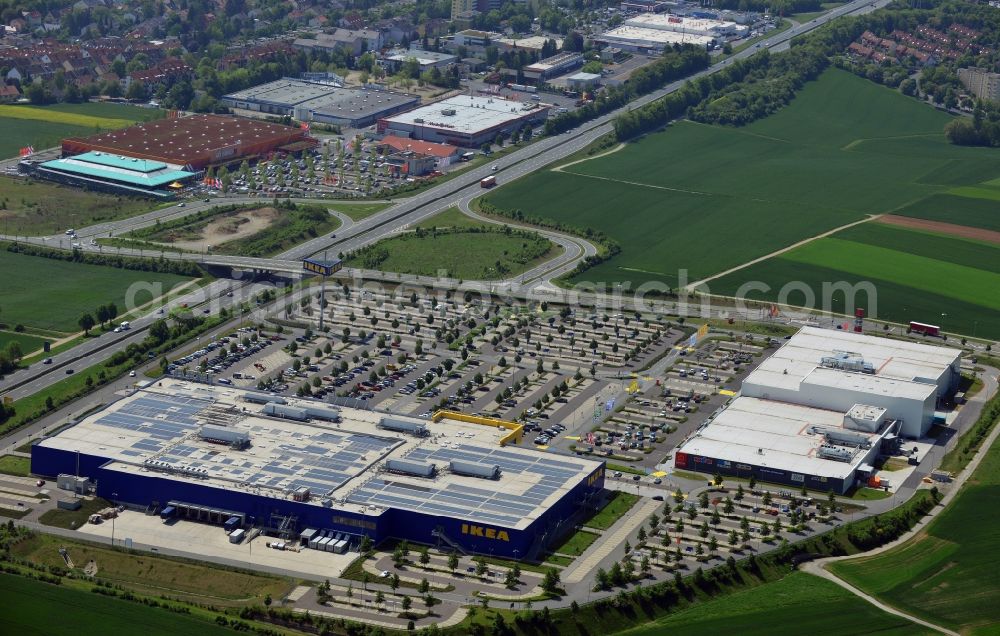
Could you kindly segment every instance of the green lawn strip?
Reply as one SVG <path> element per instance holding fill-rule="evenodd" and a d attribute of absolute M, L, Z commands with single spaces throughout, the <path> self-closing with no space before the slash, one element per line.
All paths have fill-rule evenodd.
<path fill-rule="evenodd" d="M 551 564 L 563 567 L 566 567 L 572 564 L 573 558 L 565 556 L 559 555 L 549 555 L 545 558 L 545 562 Z"/>
<path fill-rule="evenodd" d="M 457 207 L 451 207 L 415 225 L 414 228 L 428 229 L 437 228 L 460 228 L 489 226 L 493 225 L 470 217 L 466 215 Z"/>
<path fill-rule="evenodd" d="M 645 476 L 648 473 L 643 469 L 621 464 L 609 463 L 605 466 L 607 470 L 612 472 L 617 471 L 619 472 Z"/>
<path fill-rule="evenodd" d="M 850 495 L 850 499 L 857 501 L 871 501 L 885 499 L 891 497 L 891 493 L 886 492 L 883 490 L 871 488 L 866 488 L 862 487 L 855 490 Z"/>
<path fill-rule="evenodd" d="M 12 455 L 4 455 L 0 457 L 0 473 L 11 475 L 26 477 L 30 475 L 30 460 L 29 458 Z"/>
<path fill-rule="evenodd" d="M 583 530 L 578 530 L 571 534 L 560 544 L 553 547 L 552 552 L 558 554 L 562 554 L 572 556 L 579 556 L 591 545 L 599 538 L 598 534 Z"/>
<path fill-rule="evenodd" d="M 556 255 L 556 247 L 547 239 L 531 232 L 515 230 L 505 234 L 502 230 L 474 231 L 465 230 L 451 231 L 419 231 L 389 238 L 355 252 L 346 259 L 345 266 L 427 276 L 443 275 L 453 278 L 483 280 L 493 280 L 511 277 L 535 267 Z"/>
<path fill-rule="evenodd" d="M 120 308 L 125 307 L 130 285 L 141 285 L 143 289 L 132 297 L 137 304 L 145 303 L 169 291 L 174 286 L 192 279 L 181 275 L 143 271 L 68 261 L 10 252 L 0 248 L 0 271 L 18 272 L 18 276 L 5 279 L 1 319 L 8 325 L 24 324 L 70 333 L 80 330 L 77 321 L 84 312 L 93 312 L 98 306 L 113 302 Z M 154 288 L 151 293 L 146 287 Z"/>
<path fill-rule="evenodd" d="M 543 574 L 551 569 L 543 564 L 534 563 L 522 561 L 517 561 L 490 556 L 478 555 L 476 558 L 480 558 L 486 563 L 508 568 L 512 568 L 515 563 L 519 566 L 521 570 Z"/>
<path fill-rule="evenodd" d="M 942 458 L 940 469 L 950 472 L 956 473 L 966 466 L 987 436 L 1000 419 L 1000 395 L 995 395 L 984 406 L 980 416 L 974 424 L 960 439 L 953 449 Z M 995 364 L 996 360 L 988 360 Z"/>
<path fill-rule="evenodd" d="M 923 533 L 905 544 L 881 554 L 832 564 L 832 570 L 856 587 L 881 597 L 890 604 L 922 618 L 966 633 L 1000 623 L 1000 586 L 995 585 L 996 571 L 1000 550 L 995 541 L 997 525 L 996 511 L 1000 505 L 1000 446 L 993 445 L 967 484 L 946 510 L 939 514 Z"/>
<path fill-rule="evenodd" d="M 791 304 L 811 304 L 815 308 L 841 314 L 853 314 L 853 307 L 864 307 L 869 317 L 906 324 L 914 320 L 938 325 L 947 332 L 972 334 L 974 330 L 979 337 L 1000 338 L 1000 324 L 995 319 L 996 311 L 976 303 L 960 301 L 939 291 L 929 292 L 877 278 L 879 272 L 873 268 L 868 275 L 851 275 L 837 268 L 816 266 L 779 257 L 775 257 L 712 281 L 709 285 L 712 293 L 733 296 L 748 282 L 761 282 L 769 288 L 764 292 L 753 290 L 745 295 L 748 300 L 772 301 L 779 300 L 781 289 L 791 281 L 796 281 L 796 287 L 806 286 L 812 291 L 809 297 L 800 291 L 790 290 L 783 300 Z M 824 304 L 822 291 L 824 283 L 842 283 L 853 286 L 865 282 L 872 284 L 876 293 L 873 299 L 861 288 L 845 305 L 844 292 L 832 293 L 828 304 Z M 942 316 L 942 308 L 947 308 L 946 315 Z"/>
<path fill-rule="evenodd" d="M 354 221 L 359 221 L 385 210 L 393 204 L 392 202 L 368 203 L 358 203 L 330 202 L 328 207 L 349 217 Z"/>
<path fill-rule="evenodd" d="M 669 633 L 681 633 L 691 636 L 737 633 L 743 635 L 771 636 L 809 634 L 849 635 L 854 634 L 923 634 L 931 632 L 906 620 L 881 611 L 833 583 L 805 573 L 793 572 L 781 579 L 697 605 L 646 625 L 618 632 L 622 636 L 658 636 Z"/>
<path fill-rule="evenodd" d="M 227 627 L 223 627 L 206 620 L 180 614 L 166 610 L 68 587 L 46 583 L 8 574 L 0 574 L 0 590 L 5 600 L 4 622 L 6 631 L 23 635 L 78 636 L 86 634 L 133 633 L 139 625 L 146 636 L 185 636 L 189 634 L 222 635 L 234 633 Z"/>
<path fill-rule="evenodd" d="M 144 198 L 119 196 L 94 192 L 44 181 L 0 177 L 0 232 L 9 235 L 41 235 L 62 234 L 69 228 L 77 229 L 98 223 L 124 219 L 156 209 L 157 203 Z M 70 237 L 63 237 L 64 247 L 70 248 Z M 29 126 L 36 122 L 20 120 Z"/>
<path fill-rule="evenodd" d="M 599 510 L 582 520 L 579 525 L 603 530 L 609 528 L 630 510 L 641 499 L 636 495 L 619 491 L 608 491 L 606 504 Z"/>
<path fill-rule="evenodd" d="M 97 497 L 90 499 L 80 499 L 81 507 L 76 510 L 69 510 L 57 508 L 47 511 L 40 516 L 39 520 L 42 524 L 65 529 L 75 529 L 87 523 L 90 516 L 105 508 L 112 506 L 111 502 Z"/>
<path fill-rule="evenodd" d="M 1000 231 L 1000 215 L 996 201 L 988 199 L 964 197 L 946 193 L 933 195 L 892 212 L 898 215 L 985 229 L 995 231 Z"/>

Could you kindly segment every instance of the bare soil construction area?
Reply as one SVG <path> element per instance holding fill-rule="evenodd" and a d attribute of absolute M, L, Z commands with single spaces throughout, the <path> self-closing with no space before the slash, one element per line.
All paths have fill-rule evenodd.
<path fill-rule="evenodd" d="M 222 215 L 199 228 L 181 229 L 174 236 L 166 235 L 156 242 L 166 243 L 180 249 L 194 251 L 204 251 L 211 246 L 251 236 L 269 227 L 280 215 L 280 211 L 272 207 L 266 207 L 250 210 L 242 210 Z"/>
<path fill-rule="evenodd" d="M 1000 244 L 1000 232 L 937 221 L 887 214 L 880 217 L 878 221 L 882 223 L 931 232 L 968 239 L 983 241 L 995 244 Z"/>

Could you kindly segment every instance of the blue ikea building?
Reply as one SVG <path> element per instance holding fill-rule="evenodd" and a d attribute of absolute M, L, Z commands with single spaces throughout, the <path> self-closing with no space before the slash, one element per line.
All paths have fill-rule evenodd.
<path fill-rule="evenodd" d="M 500 434 L 485 427 L 449 422 L 428 422 L 365 411 L 334 409 L 318 401 L 264 396 L 228 387 L 211 387 L 166 379 L 116 403 L 32 447 L 32 472 L 42 475 L 74 474 L 91 478 L 100 497 L 154 513 L 170 508 L 181 518 L 221 524 L 236 514 L 243 524 L 291 540 L 307 529 L 340 533 L 355 547 L 365 535 L 377 543 L 390 538 L 503 557 L 531 558 L 572 525 L 577 513 L 595 504 L 604 484 L 604 462 L 554 455 L 493 442 Z"/>

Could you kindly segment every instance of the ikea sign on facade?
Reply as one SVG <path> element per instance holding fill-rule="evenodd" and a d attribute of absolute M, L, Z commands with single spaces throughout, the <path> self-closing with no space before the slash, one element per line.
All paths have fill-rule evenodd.
<path fill-rule="evenodd" d="M 483 537 L 489 539 L 510 542 L 508 533 L 503 530 L 497 530 L 496 528 L 480 526 L 466 523 L 461 523 L 461 530 L 462 534 L 477 537 Z"/>

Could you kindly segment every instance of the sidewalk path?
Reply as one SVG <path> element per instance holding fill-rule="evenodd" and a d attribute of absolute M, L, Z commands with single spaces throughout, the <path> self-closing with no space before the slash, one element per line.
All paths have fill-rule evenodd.
<path fill-rule="evenodd" d="M 601 535 L 602 536 L 568 567 L 561 577 L 562 581 L 567 585 L 579 583 L 591 575 L 598 565 L 613 551 L 621 547 L 625 540 L 643 524 L 648 519 L 650 515 L 661 507 L 661 503 L 651 499 L 644 499 L 633 507 L 627 515 L 620 519 Z"/>

